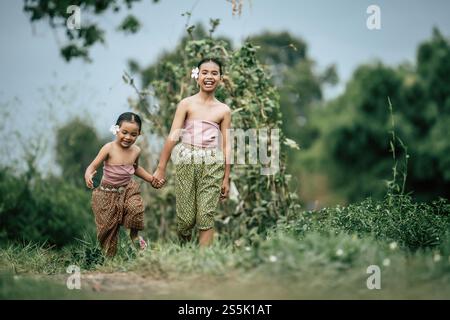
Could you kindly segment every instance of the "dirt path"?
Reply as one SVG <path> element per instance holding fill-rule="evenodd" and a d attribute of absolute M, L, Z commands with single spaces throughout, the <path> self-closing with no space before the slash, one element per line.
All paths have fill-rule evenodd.
<path fill-rule="evenodd" d="M 145 293 L 152 292 L 162 295 L 168 294 L 170 285 L 168 281 L 155 279 L 131 272 L 123 272 L 107 273 L 93 272 L 84 274 L 81 277 L 81 281 L 84 286 L 95 292 L 110 292 L 125 291 L 136 292 L 137 294 L 147 292 Z"/>
<path fill-rule="evenodd" d="M 83 272 L 80 277 L 81 291 L 90 297 L 107 298 L 132 299 L 167 299 L 172 296 L 174 287 L 181 285 L 175 281 L 170 281 L 166 279 L 159 279 L 131 272 L 114 272 L 110 273 L 98 272 Z M 48 280 L 54 281 L 65 286 L 70 275 L 60 274 L 61 275 L 45 276 Z"/>
<path fill-rule="evenodd" d="M 239 281 L 215 277 L 186 277 L 178 280 L 165 278 L 158 279 L 153 276 L 128 271 L 126 272 L 114 272 L 110 273 L 100 272 L 86 272 L 81 274 L 80 282 L 81 286 L 80 293 L 85 294 L 87 299 L 199 299 L 233 299 L 238 297 L 245 298 L 261 298 L 266 296 L 268 291 L 251 287 L 259 285 L 254 284 L 250 287 Z M 55 281 L 62 285 L 66 286 L 67 280 L 70 275 L 61 274 L 59 275 L 45 276 L 48 280 Z"/>

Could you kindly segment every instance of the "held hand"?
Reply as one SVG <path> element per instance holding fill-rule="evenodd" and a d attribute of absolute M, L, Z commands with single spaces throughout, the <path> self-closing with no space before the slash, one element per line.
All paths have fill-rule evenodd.
<path fill-rule="evenodd" d="M 165 177 L 165 170 L 158 168 L 153 175 L 154 178 L 151 184 L 152 184 L 153 187 L 158 189 L 162 187 L 165 183 L 166 182 Z"/>
<path fill-rule="evenodd" d="M 95 175 L 97 171 L 94 171 L 93 173 L 89 175 L 90 174 L 86 174 L 85 177 L 86 186 L 90 189 L 93 189 L 94 188 L 93 181 L 94 180 L 92 180 Z"/>
<path fill-rule="evenodd" d="M 158 186 L 157 179 L 153 176 L 155 175 L 151 175 L 151 177 L 149 181 L 148 181 L 152 186 L 154 188 L 158 189 L 157 184 Z"/>
<path fill-rule="evenodd" d="M 221 201 L 223 201 L 228 198 L 229 194 L 230 186 L 228 181 L 223 181 L 221 189 L 220 200 Z"/>

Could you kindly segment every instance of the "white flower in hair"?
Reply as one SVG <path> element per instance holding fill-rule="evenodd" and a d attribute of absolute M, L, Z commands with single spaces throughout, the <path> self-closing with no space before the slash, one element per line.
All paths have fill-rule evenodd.
<path fill-rule="evenodd" d="M 118 135 L 117 134 L 119 131 L 120 130 L 118 125 L 112 125 L 110 128 L 110 133 L 111 131 L 114 135 Z"/>
<path fill-rule="evenodd" d="M 192 68 L 191 77 L 192 78 L 198 79 L 199 72 L 199 68 L 197 67 L 193 69 Z"/>

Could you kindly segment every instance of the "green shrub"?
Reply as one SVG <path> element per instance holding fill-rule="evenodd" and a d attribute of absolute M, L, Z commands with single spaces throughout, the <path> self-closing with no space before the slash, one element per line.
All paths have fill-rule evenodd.
<path fill-rule="evenodd" d="M 31 178 L 25 173 L 19 176 L 12 175 L 6 168 L 0 168 L 0 175 L 0 240 L 19 241 L 43 243 L 50 245 L 62 246 L 70 243 L 81 236 L 84 231 L 94 232 L 95 225 L 90 206 L 90 193 L 66 182 L 62 179 L 52 177 L 43 179 L 37 172 Z"/>
<path fill-rule="evenodd" d="M 319 211 L 309 211 L 301 213 L 296 219 L 289 222 L 285 221 L 280 223 L 279 227 L 296 235 L 302 235 L 306 232 L 312 230 L 328 232 L 330 230 L 343 231 L 351 234 L 355 233 L 361 236 L 370 235 L 381 241 L 395 241 L 401 246 L 414 250 L 421 248 L 437 247 L 442 243 L 446 233 L 450 226 L 450 206 L 444 198 L 428 203 L 417 203 L 408 195 L 389 195 L 382 201 L 377 201 L 369 198 L 359 203 L 349 205 L 345 207 L 339 206 L 331 208 L 325 208 Z"/>

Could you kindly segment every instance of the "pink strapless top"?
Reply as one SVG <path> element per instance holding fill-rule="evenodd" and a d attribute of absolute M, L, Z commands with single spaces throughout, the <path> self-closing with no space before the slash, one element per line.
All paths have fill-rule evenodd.
<path fill-rule="evenodd" d="M 104 164 L 102 182 L 109 185 L 116 186 L 122 186 L 128 184 L 131 180 L 134 174 L 135 170 L 134 165 L 114 165 Z"/>
<path fill-rule="evenodd" d="M 182 142 L 185 143 L 206 148 L 211 148 L 219 146 L 219 141 L 220 131 L 219 126 L 216 122 L 204 120 L 190 119 L 185 121 L 182 136 Z"/>

